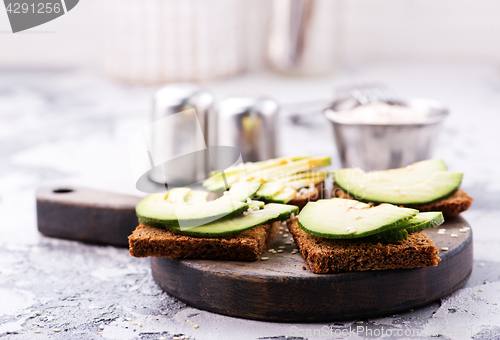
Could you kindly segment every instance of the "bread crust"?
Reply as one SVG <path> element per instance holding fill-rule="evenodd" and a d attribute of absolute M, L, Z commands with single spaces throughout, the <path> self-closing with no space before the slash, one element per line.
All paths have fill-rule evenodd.
<path fill-rule="evenodd" d="M 343 272 L 411 268 L 431 266 L 436 266 L 440 260 L 437 249 L 431 239 L 423 232 L 410 233 L 407 240 L 388 243 L 374 243 L 351 240 L 327 239 L 308 234 L 299 227 L 297 218 L 287 221 L 288 228 L 300 250 L 301 254 L 311 270 L 315 273 Z"/>
<path fill-rule="evenodd" d="M 278 234 L 281 221 L 270 224 L 261 225 L 234 235 L 225 236 L 214 238 L 199 238 L 176 234 L 171 231 L 156 228 L 140 224 L 129 237 L 129 251 L 132 256 L 137 257 L 146 257 L 150 256 L 157 257 L 184 258 L 228 260 L 243 261 L 256 261 L 267 248 L 272 240 Z"/>
<path fill-rule="evenodd" d="M 416 209 L 422 212 L 437 211 L 441 211 L 445 217 L 450 217 L 455 216 L 467 210 L 471 206 L 473 199 L 465 193 L 462 189 L 458 189 L 451 195 L 447 197 L 441 199 L 437 201 L 426 204 L 420 205 L 404 205 L 407 207 Z M 338 186 L 334 185 L 333 196 L 339 198 L 352 199 L 356 199 L 349 194 L 344 191 Z"/>
<path fill-rule="evenodd" d="M 473 197 L 468 196 L 463 190 L 459 189 L 454 193 L 447 197 L 432 203 L 421 205 L 411 205 L 407 207 L 416 209 L 421 212 L 436 211 L 441 211 L 445 217 L 450 217 L 455 216 L 468 209 L 472 205 Z"/>

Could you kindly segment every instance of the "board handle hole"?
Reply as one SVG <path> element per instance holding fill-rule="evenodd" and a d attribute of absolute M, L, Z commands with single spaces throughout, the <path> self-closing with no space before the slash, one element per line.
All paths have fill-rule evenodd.
<path fill-rule="evenodd" d="M 70 193 L 74 191 L 73 189 L 61 188 L 62 189 L 57 189 L 53 190 L 53 193 L 61 194 L 62 193 Z"/>

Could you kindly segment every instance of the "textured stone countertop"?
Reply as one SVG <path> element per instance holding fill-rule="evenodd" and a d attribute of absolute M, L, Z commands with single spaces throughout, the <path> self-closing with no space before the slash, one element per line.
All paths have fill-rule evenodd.
<path fill-rule="evenodd" d="M 129 169 L 127 143 L 130 135 L 149 122 L 153 87 L 132 87 L 114 83 L 94 73 L 74 70 L 64 71 L 0 70 L 0 339 L 170 339 L 184 335 L 194 339 L 317 339 L 366 338 L 365 330 L 399 329 L 421 335 L 422 340 L 438 337 L 445 339 L 500 339 L 500 176 L 499 138 L 500 120 L 500 70 L 497 65 L 378 65 L 342 69 L 335 76 L 318 79 L 283 78 L 263 74 L 246 76 L 208 84 L 219 98 L 233 94 L 264 94 L 286 103 L 330 97 L 334 86 L 356 82 L 377 80 L 387 84 L 403 97 L 434 98 L 447 104 L 451 111 L 440 136 L 434 156 L 444 158 L 451 170 L 465 172 L 463 187 L 475 200 L 470 210 L 463 214 L 474 230 L 474 270 L 466 286 L 442 300 L 412 311 L 378 318 L 316 324 L 289 324 L 253 321 L 223 316 L 192 308 L 161 291 L 152 280 L 148 259 L 131 258 L 126 249 L 91 245 L 45 237 L 37 232 L 35 205 L 36 187 L 52 184 L 76 185 L 128 194 L 145 195 L 135 190 Z M 304 153 L 332 155 L 334 168 L 339 165 L 330 128 L 317 117 L 302 125 L 293 125 L 282 117 L 281 154 Z M 326 325 L 337 333 L 318 333 Z M 186 319 L 192 320 L 200 327 L 194 328 Z M 356 333 L 361 325 L 363 332 Z"/>

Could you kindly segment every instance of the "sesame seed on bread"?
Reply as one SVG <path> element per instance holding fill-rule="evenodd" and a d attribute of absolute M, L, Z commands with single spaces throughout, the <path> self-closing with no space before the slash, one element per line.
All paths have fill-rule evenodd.
<path fill-rule="evenodd" d="M 467 210 L 471 205 L 473 199 L 469 196 L 463 191 L 463 190 L 459 189 L 451 195 L 431 203 L 420 205 L 404 205 L 407 207 L 416 209 L 422 212 L 437 211 L 441 211 L 445 217 L 450 217 L 455 216 Z M 353 198 L 350 194 L 344 191 L 338 186 L 334 186 L 333 195 L 338 198 L 352 199 L 356 199 L 358 198 Z"/>
<path fill-rule="evenodd" d="M 237 234 L 211 238 L 200 238 L 176 234 L 171 231 L 152 227 L 140 224 L 129 237 L 129 250 L 131 255 L 137 257 L 146 257 L 150 256 L 157 257 L 184 258 L 209 259 L 244 261 L 255 261 L 267 248 L 272 240 L 278 233 L 281 222 L 275 222 L 271 224 L 261 225 Z"/>
<path fill-rule="evenodd" d="M 324 182 L 321 182 L 315 186 L 314 190 L 312 190 L 302 195 L 298 195 L 286 204 L 293 205 L 299 207 L 299 211 L 310 201 L 317 201 L 318 199 L 327 198 L 331 198 L 329 197 L 323 197 L 324 193 L 325 193 L 324 188 Z"/>
<path fill-rule="evenodd" d="M 388 243 L 375 243 L 352 240 L 344 240 L 323 238 L 308 234 L 299 227 L 297 218 L 287 220 L 288 228 L 300 250 L 301 254 L 311 270 L 315 273 L 343 272 L 411 268 L 431 266 L 436 266 L 440 260 L 437 249 L 431 239 L 423 232 L 410 233 L 407 240 Z"/>

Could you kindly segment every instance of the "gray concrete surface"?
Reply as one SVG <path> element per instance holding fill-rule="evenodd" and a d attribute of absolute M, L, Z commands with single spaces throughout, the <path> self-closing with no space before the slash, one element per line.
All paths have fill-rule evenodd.
<path fill-rule="evenodd" d="M 150 120 L 150 102 L 154 88 L 124 86 L 105 79 L 94 73 L 81 71 L 0 71 L 0 339 L 155 339 L 187 336 L 191 339 L 369 339 L 374 338 L 439 339 L 500 339 L 500 211 L 499 144 L 500 114 L 500 71 L 496 65 L 380 65 L 346 68 L 333 77 L 314 79 L 281 78 L 264 74 L 247 76 L 210 84 L 219 98 L 236 93 L 266 94 L 284 103 L 321 98 L 331 94 L 333 86 L 353 82 L 379 80 L 389 85 L 401 95 L 439 99 L 449 105 L 452 113 L 446 122 L 435 156 L 444 158 L 452 170 L 465 172 L 463 188 L 475 198 L 472 208 L 462 215 L 471 223 L 474 234 L 474 271 L 466 286 L 445 299 L 424 307 L 403 313 L 376 318 L 316 324 L 288 324 L 252 321 L 218 315 L 190 307 L 161 291 L 152 280 L 148 259 L 131 258 L 126 249 L 91 245 L 44 237 L 36 230 L 35 193 L 37 186 L 51 184 L 70 184 L 137 195 L 128 166 L 127 138 Z M 294 126 L 282 117 L 281 154 L 300 153 L 325 154 L 334 156 L 334 167 L 338 166 L 330 128 L 317 117 L 304 125 Z M 199 326 L 195 329 L 188 319 Z"/>

